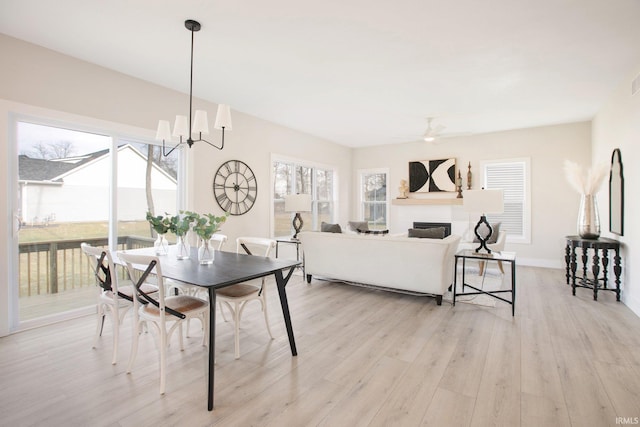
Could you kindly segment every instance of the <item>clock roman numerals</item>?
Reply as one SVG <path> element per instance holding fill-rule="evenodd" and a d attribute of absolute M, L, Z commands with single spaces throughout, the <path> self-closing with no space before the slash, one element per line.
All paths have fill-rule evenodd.
<path fill-rule="evenodd" d="M 257 180 L 251 168 L 245 163 L 239 160 L 231 160 L 222 164 L 215 173 L 212 187 L 215 198 L 220 208 L 232 215 L 241 215 L 249 211 L 255 203 L 257 196 Z"/>

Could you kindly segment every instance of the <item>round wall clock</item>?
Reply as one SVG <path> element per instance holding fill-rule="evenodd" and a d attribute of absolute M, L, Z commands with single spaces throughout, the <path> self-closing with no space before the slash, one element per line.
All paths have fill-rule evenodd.
<path fill-rule="evenodd" d="M 249 211 L 254 204 L 257 196 L 257 183 L 255 175 L 249 166 L 243 162 L 238 160 L 229 160 L 221 165 L 214 176 L 213 187 L 213 191 L 217 202 L 222 209 L 232 215 L 241 215 Z"/>

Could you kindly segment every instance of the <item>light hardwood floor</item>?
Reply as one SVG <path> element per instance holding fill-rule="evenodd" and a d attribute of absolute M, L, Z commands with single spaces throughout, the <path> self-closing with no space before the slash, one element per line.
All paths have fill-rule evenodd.
<path fill-rule="evenodd" d="M 272 282 L 268 293 L 272 329 L 277 339 L 269 340 L 257 303 L 244 312 L 240 360 L 233 359 L 233 326 L 218 319 L 215 411 L 206 411 L 205 348 L 200 345 L 201 334 L 195 321 L 184 352 L 174 342 L 169 352 L 166 396 L 159 396 L 158 357 L 151 334 L 142 336 L 136 365 L 131 376 L 124 373 L 131 339 L 128 320 L 123 330 L 118 365 L 111 365 L 111 329 L 107 325 L 98 350 L 91 349 L 95 317 L 85 317 L 0 338 L 0 425 L 91 426 L 156 426 L 160 425 L 377 426 L 616 426 L 616 417 L 640 417 L 640 319 L 607 292 L 594 303 L 591 292 L 582 288 L 574 298 L 561 270 L 519 267 L 516 315 L 512 319 L 510 306 L 501 302 L 488 306 L 466 303 L 436 305 L 434 299 L 409 296 L 320 281 L 308 285 L 297 275 L 287 286 L 299 356 L 291 356 L 277 296 Z"/>

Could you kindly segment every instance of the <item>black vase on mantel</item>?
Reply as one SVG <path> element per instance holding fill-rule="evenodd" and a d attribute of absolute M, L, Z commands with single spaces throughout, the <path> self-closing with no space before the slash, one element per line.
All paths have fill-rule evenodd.
<path fill-rule="evenodd" d="M 600 223 L 598 209 L 597 199 L 595 195 L 582 194 L 577 224 L 577 230 L 580 237 L 584 239 L 598 239 L 600 236 Z"/>

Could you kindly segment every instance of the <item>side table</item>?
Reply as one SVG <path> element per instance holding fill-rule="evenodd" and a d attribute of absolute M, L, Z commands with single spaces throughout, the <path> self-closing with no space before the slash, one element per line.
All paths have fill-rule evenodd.
<path fill-rule="evenodd" d="M 473 250 L 462 250 L 455 254 L 454 275 L 453 298 L 453 306 L 455 306 L 456 296 L 476 295 L 483 294 L 487 295 L 512 305 L 512 316 L 516 315 L 515 314 L 516 286 L 516 255 L 512 252 L 504 252 L 478 253 Z M 466 259 L 472 259 L 484 261 L 498 261 L 511 263 L 511 289 L 502 290 L 486 291 L 467 284 L 465 281 Z M 459 259 L 462 259 L 462 293 L 457 293 L 457 267 Z M 501 293 L 512 293 L 511 300 L 508 300 L 497 295 L 495 295 Z M 468 287 L 477 292 L 464 292 L 465 287 Z"/>
<path fill-rule="evenodd" d="M 296 261 L 300 261 L 300 244 L 301 244 L 300 240 L 292 238 L 276 238 L 276 250 L 275 257 L 278 258 L 279 252 L 279 245 L 280 243 L 289 244 L 295 244 L 296 246 Z M 304 271 L 304 261 L 303 261 L 302 265 L 298 266 L 300 268 Z"/>
<path fill-rule="evenodd" d="M 584 239 L 578 236 L 566 236 L 565 258 L 566 266 L 566 281 L 567 285 L 571 284 L 572 289 L 572 293 L 575 297 L 577 287 L 589 288 L 593 290 L 593 299 L 597 301 L 598 290 L 616 292 L 616 301 L 620 301 L 620 282 L 621 270 L 620 243 L 616 240 L 607 238 L 589 239 Z M 609 277 L 608 276 L 608 268 L 610 261 L 609 251 L 613 251 L 613 270 L 615 277 L 615 288 L 608 288 Z M 576 249 L 581 247 L 582 276 L 575 277 L 578 267 Z M 593 255 L 591 265 L 592 278 L 588 274 L 589 256 L 588 251 L 593 249 Z"/>

